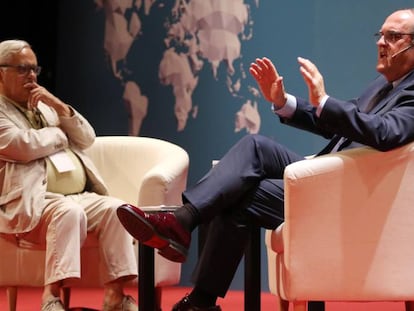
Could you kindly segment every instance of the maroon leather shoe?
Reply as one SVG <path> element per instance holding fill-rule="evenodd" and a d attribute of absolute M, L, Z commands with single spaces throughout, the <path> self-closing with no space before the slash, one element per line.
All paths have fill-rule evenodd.
<path fill-rule="evenodd" d="M 158 249 L 158 253 L 162 256 L 172 261 L 181 263 L 186 260 L 191 239 L 191 233 L 183 228 L 172 212 L 165 212 L 147 213 L 136 207 L 129 204 L 124 204 L 117 208 L 117 215 L 121 223 L 130 234 L 142 244 Z"/>
<path fill-rule="evenodd" d="M 187 294 L 186 296 L 173 306 L 172 311 L 220 311 L 222 310 L 220 306 L 219 305 L 208 307 L 197 307 L 192 304 Z"/>

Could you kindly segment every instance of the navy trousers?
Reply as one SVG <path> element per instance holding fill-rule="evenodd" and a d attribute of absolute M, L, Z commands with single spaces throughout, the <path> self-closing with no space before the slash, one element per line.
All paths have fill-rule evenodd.
<path fill-rule="evenodd" d="M 206 174 L 200 181 L 183 193 L 183 202 L 189 202 L 199 211 L 203 223 L 210 223 L 201 254 L 193 274 L 193 282 L 199 287 L 217 296 L 224 297 L 230 285 L 239 264 L 243 256 L 248 239 L 249 226 L 258 226 L 269 229 L 274 229 L 284 221 L 284 198 L 283 175 L 286 166 L 296 161 L 303 160 L 304 158 L 271 139 L 258 135 L 247 135 L 237 143 L 220 159 L 219 163 Z"/>
<path fill-rule="evenodd" d="M 209 223 L 209 230 L 205 238 L 203 249 L 194 271 L 192 280 L 197 287 L 217 296 L 224 297 L 229 288 L 245 250 L 248 240 L 249 226 L 258 226 L 268 229 L 274 229 L 284 221 L 284 197 L 283 174 L 286 166 L 304 158 L 271 139 L 260 135 L 247 135 L 238 142 L 222 157 L 217 165 L 213 168 L 197 183 L 183 193 L 183 201 L 191 203 L 200 212 L 202 223 Z M 317 311 L 324 310 L 324 302 L 310 302 L 309 311 Z"/>

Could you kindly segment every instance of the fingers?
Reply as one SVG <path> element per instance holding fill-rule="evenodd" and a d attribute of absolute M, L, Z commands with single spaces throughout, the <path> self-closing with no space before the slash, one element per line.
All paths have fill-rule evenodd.
<path fill-rule="evenodd" d="M 300 63 L 300 71 L 305 73 L 309 76 L 314 76 L 318 74 L 320 73 L 314 63 L 312 63 L 309 59 L 301 58 L 303 57 L 299 57 L 297 58 L 299 65 Z"/>
<path fill-rule="evenodd" d="M 302 67 L 300 67 L 299 70 L 303 78 L 308 85 L 311 82 L 312 78 L 311 74 L 304 68 Z"/>
<path fill-rule="evenodd" d="M 251 75 L 252 75 L 254 79 L 259 80 L 260 80 L 261 75 L 260 77 L 259 71 L 256 64 L 254 63 L 252 63 L 249 68 L 249 71 Z"/>
<path fill-rule="evenodd" d="M 265 58 L 259 59 L 261 58 L 257 58 L 256 61 L 256 63 L 253 63 L 253 65 L 258 73 L 258 74 L 262 75 L 266 73 L 269 69 L 268 62 L 265 61 Z"/>
<path fill-rule="evenodd" d="M 249 70 L 252 75 L 256 80 L 260 80 L 263 76 L 263 69 L 258 61 L 260 59 L 256 59 L 256 61 L 255 63 L 251 63 Z"/>
<path fill-rule="evenodd" d="M 319 105 L 321 101 L 326 94 L 323 78 L 318 69 L 312 62 L 307 59 L 298 56 L 298 62 L 300 65 L 300 72 L 308 88 L 309 97 L 309 101 L 315 106 Z"/>
<path fill-rule="evenodd" d="M 272 62 L 271 61 L 271 60 L 265 57 L 264 57 L 259 61 L 261 61 L 263 65 L 267 70 L 268 71 L 274 73 L 278 76 L 278 74 L 276 68 Z"/>
<path fill-rule="evenodd" d="M 314 79 L 320 74 L 317 68 L 310 60 L 300 57 L 298 57 L 297 60 L 300 65 L 300 67 L 299 69 L 301 74 L 307 83 Z"/>
<path fill-rule="evenodd" d="M 268 58 L 264 57 L 262 58 L 258 58 L 254 61 L 256 62 L 251 63 L 249 70 L 253 77 L 258 81 L 259 81 L 265 78 L 272 80 L 276 79 L 278 76 L 277 70 L 273 64 Z"/>
<path fill-rule="evenodd" d="M 38 102 L 41 100 L 45 102 L 47 102 L 47 100 L 46 100 L 49 95 L 48 91 L 43 87 L 37 84 L 38 83 L 33 83 L 33 87 L 30 92 L 29 100 L 28 102 L 29 108 L 33 108 L 37 107 Z"/>
<path fill-rule="evenodd" d="M 255 62 L 251 63 L 249 70 L 252 75 L 256 80 L 260 80 L 265 77 L 270 77 L 274 79 L 278 79 L 279 75 L 276 68 L 270 59 L 264 57 L 262 58 L 256 58 Z M 298 57 L 298 62 L 301 66 L 300 68 L 301 72 L 306 73 L 306 75 L 311 76 L 320 73 L 316 67 L 310 60 L 300 57 Z"/>

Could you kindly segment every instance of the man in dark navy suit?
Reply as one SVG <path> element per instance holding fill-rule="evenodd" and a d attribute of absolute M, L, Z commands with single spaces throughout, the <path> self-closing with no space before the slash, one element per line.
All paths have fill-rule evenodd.
<path fill-rule="evenodd" d="M 230 285 L 245 249 L 250 226 L 258 226 L 273 230 L 284 221 L 284 197 L 283 174 L 286 166 L 304 158 L 269 138 L 258 135 L 246 135 L 222 157 L 217 165 L 196 184 L 183 193 L 184 206 L 171 213 L 146 214 L 138 208 L 130 205 L 124 205 L 118 208 L 118 216 L 127 230 L 142 243 L 158 249 L 160 254 L 173 261 L 185 262 L 192 232 L 200 224 L 210 222 L 210 227 L 202 253 L 193 274 L 194 289 L 173 307 L 173 311 L 217 311 L 222 309 L 216 303 L 217 297 L 224 297 Z M 250 67 L 250 72 L 258 84 L 265 99 L 271 103 L 271 108 L 283 123 L 332 139 L 321 154 L 362 146 L 369 146 L 381 151 L 386 151 L 414 141 L 414 9 L 404 9 L 395 12 L 388 16 L 377 35 L 378 60 L 376 68 L 381 75 L 356 99 L 349 101 L 342 101 L 327 95 L 322 76 L 315 65 L 307 59 L 298 58 L 301 73 L 309 90 L 309 101 L 299 98 L 285 92 L 282 78 L 271 61 L 266 58 L 257 59 Z M 324 310 L 324 302 L 310 302 L 309 311 Z"/>

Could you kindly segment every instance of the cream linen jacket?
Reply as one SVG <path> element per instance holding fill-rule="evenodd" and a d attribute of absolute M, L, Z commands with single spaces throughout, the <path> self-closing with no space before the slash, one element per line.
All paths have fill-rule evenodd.
<path fill-rule="evenodd" d="M 39 130 L 32 129 L 30 124 L 24 115 L 6 98 L 0 96 L 0 227 L 0 233 L 21 233 L 29 231 L 35 227 L 38 223 L 45 205 L 45 198 L 47 186 L 46 157 L 68 147 L 72 149 L 81 160 L 85 168 L 88 180 L 87 185 L 87 190 L 102 194 L 107 194 L 107 189 L 96 168 L 88 157 L 82 151 L 93 144 L 95 137 L 95 131 L 88 121 L 73 108 L 73 116 L 68 118 L 59 118 L 55 110 L 40 102 L 38 107 L 47 121 L 48 126 Z"/>

